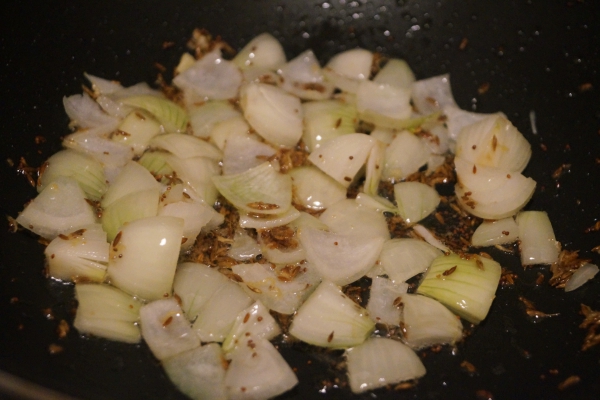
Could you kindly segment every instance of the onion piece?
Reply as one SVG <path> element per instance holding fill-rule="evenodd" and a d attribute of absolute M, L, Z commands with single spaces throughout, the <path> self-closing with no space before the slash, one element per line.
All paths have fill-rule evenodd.
<path fill-rule="evenodd" d="M 95 159 L 85 154 L 69 149 L 65 149 L 54 154 L 45 162 L 40 170 L 40 175 L 38 179 L 37 191 L 40 192 L 59 176 L 66 176 L 71 177 L 76 180 L 85 193 L 86 197 L 94 201 L 98 201 L 106 191 L 108 187 L 102 165 Z"/>
<path fill-rule="evenodd" d="M 235 57 L 232 62 L 240 68 L 245 69 L 251 67 L 257 67 L 275 70 L 287 62 L 283 48 L 278 40 L 269 33 L 262 33 L 254 38 L 244 46 Z"/>
<path fill-rule="evenodd" d="M 209 138 L 213 129 L 220 123 L 228 120 L 232 118 L 240 117 L 241 113 L 235 109 L 233 105 L 227 101 L 214 100 L 190 105 L 189 104 L 188 109 L 190 124 L 193 135 L 204 139 Z"/>
<path fill-rule="evenodd" d="M 416 107 L 421 114 L 429 114 L 443 109 L 449 106 L 458 107 L 453 97 L 450 84 L 450 78 L 449 74 L 445 74 L 414 82 L 412 89 L 412 99 Z"/>
<path fill-rule="evenodd" d="M 254 304 L 239 313 L 234 324 L 222 345 L 223 351 L 230 352 L 247 343 L 248 339 L 263 338 L 266 340 L 272 339 L 281 333 L 281 329 L 269 312 L 269 309 L 258 300 Z"/>
<path fill-rule="evenodd" d="M 185 317 L 176 299 L 172 298 L 168 299 L 163 299 L 154 301 L 145 305 L 140 308 L 140 318 L 141 332 L 144 339 L 153 354 L 157 359 L 162 360 L 193 349 L 200 346 L 200 341 L 191 328 L 190 322 Z"/>
<path fill-rule="evenodd" d="M 363 185 L 363 190 L 367 195 L 377 196 L 379 184 L 383 173 L 383 168 L 385 156 L 385 149 L 386 145 L 382 142 L 376 139 L 367 160 L 365 176 L 365 181 Z"/>
<path fill-rule="evenodd" d="M 373 79 L 374 82 L 392 85 L 407 89 L 411 89 L 412 85 L 415 81 L 415 76 L 407 62 L 405 60 L 392 58 L 388 60 L 385 64 L 377 73 Z"/>
<path fill-rule="evenodd" d="M 364 193 L 360 193 L 356 196 L 355 200 L 358 205 L 365 208 L 374 210 L 381 213 L 388 213 L 397 214 L 398 210 L 396 206 L 391 202 L 385 198 L 377 195 L 371 195 Z"/>
<path fill-rule="evenodd" d="M 416 294 L 406 294 L 401 297 L 402 307 L 402 319 L 404 330 L 404 342 L 414 349 L 420 349 L 439 344 L 454 344 L 462 339 L 463 333 L 463 326 L 460 319 L 439 302 L 431 298 Z"/>
<path fill-rule="evenodd" d="M 304 116 L 304 131 L 302 139 L 309 152 L 316 150 L 326 141 L 345 134 L 356 132 L 358 119 L 356 107 L 352 105 L 339 100 L 323 100 L 306 102 L 302 104 Z"/>
<path fill-rule="evenodd" d="M 142 303 L 131 296 L 114 287 L 104 284 L 95 284 L 77 283 L 75 287 L 75 295 L 78 305 L 73 325 L 80 333 L 90 334 L 112 340 L 130 343 L 138 343 L 141 337 L 139 327 L 135 324 L 139 319 L 139 310 Z"/>
<path fill-rule="evenodd" d="M 516 223 L 518 227 L 518 236 L 520 240 L 520 246 L 521 262 L 523 266 L 538 264 L 551 264 L 557 262 L 560 250 L 560 243 L 556 241 L 552 225 L 547 213 L 542 211 L 523 211 L 518 214 L 516 218 Z"/>
<path fill-rule="evenodd" d="M 450 138 L 456 141 L 462 129 L 469 125 L 473 124 L 487 118 L 490 114 L 475 113 L 463 110 L 455 106 L 450 105 L 443 107 L 443 112 L 446 117 L 446 124 Z"/>
<path fill-rule="evenodd" d="M 183 228 L 183 220 L 175 217 L 157 216 L 136 220 L 124 226 L 118 236 L 119 240 L 112 241 L 108 270 L 108 275 L 112 284 L 125 291 L 146 300 L 162 299 L 171 295 L 173 281 L 181 244 L 181 240 Z"/>
<path fill-rule="evenodd" d="M 330 282 L 324 280 L 298 310 L 289 329 L 290 334 L 307 343 L 323 347 L 340 348 L 355 346 L 363 342 L 370 334 L 374 328 L 375 324 L 370 318 L 368 312 L 342 293 L 341 288 Z"/>
<path fill-rule="evenodd" d="M 344 186 L 314 166 L 302 166 L 291 169 L 289 173 L 292 179 L 294 203 L 312 210 L 322 210 L 346 198 L 346 190 Z"/>
<path fill-rule="evenodd" d="M 379 211 L 362 206 L 355 200 L 348 199 L 344 199 L 330 206 L 323 212 L 319 218 L 332 232 L 348 235 L 354 235 L 360 238 L 379 238 L 386 240 L 390 238 L 390 234 L 385 216 Z"/>
<path fill-rule="evenodd" d="M 95 96 L 102 95 L 102 94 L 106 95 L 122 90 L 123 86 L 117 81 L 104 79 L 87 73 L 84 73 L 85 78 L 91 83 L 91 88 Z"/>
<path fill-rule="evenodd" d="M 418 239 L 400 238 L 388 240 L 384 243 L 379 259 L 380 263 L 389 277 L 397 283 L 406 281 L 416 275 L 425 271 L 434 259 L 442 255 L 442 251 L 428 243 Z"/>
<path fill-rule="evenodd" d="M 347 188 L 365 163 L 371 151 L 371 149 L 376 142 L 367 135 L 358 133 L 344 135 L 331 139 L 324 143 L 317 149 L 310 154 L 308 158 L 313 164 Z"/>
<path fill-rule="evenodd" d="M 366 308 L 369 313 L 371 318 L 377 323 L 382 323 L 391 326 L 399 326 L 401 317 L 401 309 L 397 303 L 397 299 L 406 294 L 409 285 L 403 282 L 396 284 L 389 279 L 381 276 L 377 276 L 372 279 L 372 283 L 370 288 L 369 299 Z"/>
<path fill-rule="evenodd" d="M 159 190 L 160 186 L 149 172 L 143 166 L 133 161 L 129 161 L 124 167 L 108 188 L 102 199 L 101 204 L 102 208 L 107 208 L 113 203 L 129 194 L 145 190 Z"/>
<path fill-rule="evenodd" d="M 418 182 L 401 182 L 394 185 L 394 193 L 400 216 L 402 217 L 407 224 L 413 224 L 420 221 L 435 211 L 440 202 L 440 196 L 434 188 L 428 185 Z"/>
<path fill-rule="evenodd" d="M 300 212 L 292 206 L 287 211 L 281 214 L 273 214 L 266 216 L 256 216 L 249 214 L 240 214 L 239 224 L 241 228 L 264 229 L 271 229 L 289 224 L 291 222 L 300 216 Z"/>
<path fill-rule="evenodd" d="M 464 258 L 456 254 L 450 254 L 436 258 L 431 264 L 418 288 L 417 293 L 426 295 L 439 301 L 451 310 L 473 324 L 478 324 L 486 317 L 495 295 L 501 273 L 501 266 L 493 260 L 475 255 Z"/>
<path fill-rule="evenodd" d="M 152 148 L 164 150 L 169 152 L 178 158 L 183 159 L 197 157 L 203 157 L 218 161 L 222 159 L 223 154 L 217 147 L 210 143 L 195 136 L 181 133 L 170 133 L 156 136 L 150 141 L 150 145 Z"/>
<path fill-rule="evenodd" d="M 370 338 L 363 343 L 346 351 L 348 378 L 352 392 L 359 393 L 413 379 L 419 378 L 427 373 L 419 357 L 411 348 L 396 340 L 384 338 Z"/>
<path fill-rule="evenodd" d="M 264 163 L 265 159 L 269 159 L 276 154 L 276 150 L 271 146 L 261 141 L 253 134 L 233 132 L 228 137 L 225 143 L 223 151 L 223 175 L 230 175 L 240 173 Z"/>
<path fill-rule="evenodd" d="M 237 229 L 235 233 L 233 238 L 233 242 L 227 251 L 227 255 L 232 258 L 238 261 L 244 261 L 253 259 L 259 254 L 261 254 L 261 248 L 255 239 L 249 236 L 244 229 Z"/>
<path fill-rule="evenodd" d="M 194 199 L 205 204 L 212 206 L 215 202 L 218 196 L 217 189 L 212 179 L 219 174 L 220 170 L 217 160 L 201 157 L 195 157 L 183 159 L 169 155 L 165 158 L 176 173 L 176 176 L 186 185 L 188 189 L 192 189 L 195 194 Z"/>
<path fill-rule="evenodd" d="M 400 121 L 410 118 L 412 111 L 410 103 L 410 89 L 365 80 L 359 83 L 356 93 L 356 107 L 360 117 L 369 112 L 373 117 L 367 122 L 372 122 L 378 125 L 376 120 L 372 120 L 378 115 Z"/>
<path fill-rule="evenodd" d="M 209 53 L 205 54 L 192 65 L 173 79 L 173 83 L 181 89 L 194 91 L 196 95 L 207 100 L 209 99 L 224 100 L 237 97 L 238 91 L 242 81 L 242 75 L 239 69 L 233 62 L 223 59 L 219 50 L 214 50 Z"/>
<path fill-rule="evenodd" d="M 323 71 L 328 80 L 332 82 L 335 86 L 344 91 L 352 93 L 356 93 L 360 81 L 369 79 L 371 68 L 373 61 L 373 53 L 364 49 L 357 48 L 339 53 L 332 57 L 324 68 Z"/>
<path fill-rule="evenodd" d="M 179 106 L 170 100 L 150 95 L 140 95 L 122 99 L 123 104 L 142 109 L 154 115 L 158 121 L 162 124 L 166 132 L 181 132 L 186 130 L 188 122 L 187 113 Z"/>
<path fill-rule="evenodd" d="M 85 194 L 75 179 L 59 175 L 54 181 L 50 183 L 34 198 L 16 218 L 16 222 L 23 227 L 46 239 L 51 240 L 60 234 L 74 231 L 96 222 L 94 213 L 85 198 Z"/>
<path fill-rule="evenodd" d="M 248 400 L 272 398 L 293 388 L 298 382 L 296 375 L 278 351 L 268 340 L 260 338 L 249 339 L 232 354 L 231 362 L 227 369 L 225 380 L 229 400 Z"/>
<path fill-rule="evenodd" d="M 590 280 L 598 273 L 599 269 L 595 264 L 586 263 L 575 271 L 565 285 L 565 292 L 569 292 L 577 289 Z"/>
<path fill-rule="evenodd" d="M 224 359 L 220 346 L 215 343 L 210 343 L 205 345 L 179 354 L 175 356 L 162 361 L 162 365 L 170 381 L 184 394 L 194 400 L 222 400 L 226 398 L 226 391 L 224 381 L 225 376 Z"/>
<path fill-rule="evenodd" d="M 240 95 L 240 102 L 245 118 L 253 129 L 268 142 L 280 147 L 291 148 L 295 146 L 303 134 L 303 112 L 300 99 L 275 86 L 259 83 L 248 83 L 242 87 Z"/>
<path fill-rule="evenodd" d="M 224 148 L 228 138 L 232 135 L 248 135 L 251 128 L 244 118 L 241 114 L 234 117 L 232 117 L 216 123 L 211 127 L 209 135 L 211 142 L 215 144 L 220 150 L 224 150 Z"/>
<path fill-rule="evenodd" d="M 140 156 L 146 149 L 151 139 L 155 136 L 161 133 L 161 125 L 148 113 L 141 110 L 137 110 L 128 114 L 123 120 L 112 135 L 112 140 L 119 143 L 126 145 L 132 148 L 135 155 Z"/>
<path fill-rule="evenodd" d="M 74 95 L 63 98 L 63 103 L 65 110 L 71 121 L 71 125 L 83 128 L 93 128 L 110 124 L 115 124 L 119 120 L 107 114 L 100 107 L 88 94 L 85 93 L 81 95 Z"/>
<path fill-rule="evenodd" d="M 511 243 L 518 239 L 518 228 L 514 218 L 510 217 L 493 221 L 483 221 L 477 228 L 473 234 L 471 240 L 472 245 L 477 247 Z"/>
<path fill-rule="evenodd" d="M 182 250 L 190 248 L 195 242 L 198 235 L 201 231 L 211 220 L 217 212 L 213 208 L 206 205 L 191 201 L 180 201 L 165 205 L 159 209 L 158 216 L 169 216 L 181 218 L 184 221 L 182 242 L 181 246 Z"/>
<path fill-rule="evenodd" d="M 394 181 L 404 179 L 413 173 L 418 171 L 420 167 L 426 164 L 429 157 L 429 152 L 423 142 L 413 134 L 407 131 L 402 131 L 396 135 L 385 151 L 385 161 L 382 174 L 383 179 Z"/>
<path fill-rule="evenodd" d="M 80 279 L 85 279 L 94 282 L 102 282 L 106 273 L 109 253 L 109 245 L 106 238 L 106 234 L 99 224 L 93 224 L 53 239 L 44 250 L 48 267 L 48 273 L 52 278 L 67 281 L 72 281 Z"/>
<path fill-rule="evenodd" d="M 113 202 L 107 207 L 103 208 L 101 219 L 102 227 L 107 233 L 108 240 L 111 241 L 116 237 L 120 229 L 127 223 L 148 217 L 155 217 L 158 213 L 159 199 L 160 193 L 159 188 L 153 188 L 130 193 Z"/>
<path fill-rule="evenodd" d="M 422 238 L 428 243 L 446 253 L 450 252 L 449 248 L 445 245 L 431 232 L 426 228 L 419 224 L 413 225 L 413 230 Z"/>
<path fill-rule="evenodd" d="M 250 169 L 242 173 L 224 176 L 214 176 L 212 179 L 220 193 L 236 207 L 241 211 L 262 214 L 278 214 L 285 213 L 291 207 L 292 189 L 292 182 L 290 176 L 279 173 L 271 163 L 266 162 L 258 166 Z"/>
<path fill-rule="evenodd" d="M 281 67 L 278 72 L 282 79 L 281 87 L 290 93 L 304 100 L 322 100 L 330 98 L 334 90 L 334 86 L 329 82 L 325 81 L 319 62 L 314 53 L 310 50 L 306 50 L 289 62 Z"/>

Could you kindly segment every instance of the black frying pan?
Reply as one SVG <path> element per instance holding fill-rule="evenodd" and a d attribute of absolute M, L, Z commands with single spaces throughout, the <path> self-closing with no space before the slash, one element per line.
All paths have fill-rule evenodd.
<path fill-rule="evenodd" d="M 61 96 L 80 93 L 84 71 L 127 84 L 155 80 L 155 61 L 173 68 L 194 26 L 206 28 L 238 48 L 257 34 L 267 30 L 281 40 L 290 58 L 311 47 L 323 62 L 338 51 L 358 46 L 406 59 L 419 78 L 450 72 L 455 97 L 462 108 L 485 112 L 503 111 L 533 145 L 533 156 L 525 173 L 539 183 L 528 209 L 548 211 L 557 237 L 567 249 L 581 249 L 581 254 L 600 264 L 600 256 L 590 250 L 600 244 L 600 232 L 583 233 L 600 218 L 600 104 L 599 3 L 591 0 L 530 1 L 378 1 L 192 0 L 188 1 L 80 2 L 56 1 L 3 4 L 0 43 L 1 146 L 0 205 L 3 214 L 14 216 L 36 192 L 7 160 L 17 163 L 21 155 L 34 167 L 60 148 L 60 136 L 67 134 L 68 120 L 62 109 Z M 323 382 L 344 373 L 331 368 L 329 357 L 310 356 L 294 348 L 282 350 L 300 378 L 300 386 L 281 398 L 477 399 L 490 394 L 496 399 L 600 399 L 600 346 L 584 352 L 580 351 L 585 331 L 578 327 L 583 318 L 578 312 L 581 302 L 600 310 L 600 277 L 571 294 L 535 283 L 539 271 L 548 277 L 547 268 L 522 269 L 514 257 L 496 251 L 493 256 L 520 276 L 515 287 L 499 290 L 488 319 L 453 353 L 447 348 L 436 354 L 424 352 L 422 357 L 428 372 L 416 388 L 401 392 L 384 390 L 353 397 L 347 388 L 330 388 L 322 394 Z M 47 281 L 42 274 L 42 246 L 28 233 L 9 234 L 4 228 L 0 240 L 0 370 L 0 398 L 33 387 L 14 377 L 83 399 L 182 399 L 144 345 L 132 346 L 80 337 L 74 329 L 60 341 L 55 330 L 60 319 L 72 321 L 72 288 Z M 533 301 L 539 310 L 559 315 L 536 323 L 526 317 L 519 295 Z M 561 391 L 556 386 L 571 375 L 580 376 L 580 383 Z M 571 165 L 557 181 L 550 176 L 562 163 Z M 470 374 L 459 366 L 465 359 L 477 368 Z M 535 111 L 537 134 L 533 134 L 529 112 Z M 65 349 L 59 354 L 48 354 L 52 343 Z M 486 94 L 477 92 L 483 84 L 490 84 Z M 43 136 L 47 142 L 36 143 L 36 136 Z M 175 43 L 165 51 L 163 42 Z M 43 398 L 36 391 L 29 398 Z"/>

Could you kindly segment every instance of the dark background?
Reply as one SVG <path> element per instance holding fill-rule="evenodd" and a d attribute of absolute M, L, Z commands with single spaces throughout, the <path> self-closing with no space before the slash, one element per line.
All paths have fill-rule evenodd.
<path fill-rule="evenodd" d="M 566 247 L 600 264 L 600 256 L 590 250 L 600 244 L 600 232 L 583 233 L 600 218 L 600 160 L 599 1 L 524 1 L 352 1 L 348 0 L 314 1 L 255 0 L 237 1 L 124 1 L 80 2 L 52 0 L 44 2 L 4 2 L 0 19 L 0 206 L 3 215 L 15 216 L 36 192 L 9 162 L 24 157 L 31 166 L 38 166 L 60 146 L 60 137 L 69 133 L 61 97 L 81 92 L 85 72 L 131 85 L 140 81 L 155 82 L 157 61 L 171 69 L 177 62 L 194 27 L 206 28 L 238 49 L 255 35 L 267 31 L 280 39 L 290 58 L 311 47 L 323 63 L 336 52 L 358 46 L 408 60 L 418 79 L 449 72 L 455 97 L 461 108 L 484 112 L 503 111 L 532 144 L 533 156 L 525 173 L 539 183 L 529 209 L 548 211 L 558 240 Z M 283 397 L 287 399 L 381 398 L 386 399 L 478 399 L 487 391 L 496 399 L 600 399 L 600 346 L 580 352 L 585 331 L 579 328 L 581 302 L 600 310 L 600 277 L 572 293 L 534 284 L 538 271 L 547 275 L 547 267 L 537 267 L 524 271 L 514 257 L 496 252 L 493 256 L 520 276 L 515 287 L 500 289 L 488 318 L 454 353 L 447 348 L 437 355 L 427 351 L 423 360 L 428 372 L 415 389 L 399 392 L 384 390 L 352 397 L 348 389 L 330 389 L 321 394 L 322 380 L 340 373 L 328 368 L 327 359 L 288 349 L 283 352 L 297 370 L 301 385 Z M 43 247 L 28 233 L 9 234 L 7 224 L 0 231 L 0 369 L 36 383 L 84 399 L 182 399 L 144 345 L 132 346 L 81 338 L 73 328 L 64 340 L 57 339 L 56 328 L 60 318 L 72 322 L 72 288 L 49 282 L 42 276 Z M 519 299 L 520 294 L 534 302 L 539 310 L 559 315 L 536 323 L 527 318 Z M 573 374 L 582 378 L 579 384 L 559 392 L 557 385 Z M 571 165 L 557 181 L 550 176 L 562 163 Z M 62 354 L 49 355 L 48 346 L 54 343 L 64 347 Z M 465 359 L 477 368 L 471 375 L 459 366 Z M 531 132 L 530 112 L 535 111 L 538 134 Z M 477 90 L 486 83 L 490 89 L 482 95 Z M 173 42 L 174 46 L 165 50 L 162 43 Z M 37 135 L 48 140 L 36 145 Z M 466 39 L 464 51 L 458 47 Z"/>

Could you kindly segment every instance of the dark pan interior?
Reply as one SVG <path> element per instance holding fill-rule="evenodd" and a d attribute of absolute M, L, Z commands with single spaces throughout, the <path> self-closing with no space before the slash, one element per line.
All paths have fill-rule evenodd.
<path fill-rule="evenodd" d="M 357 46 L 406 59 L 420 79 L 449 71 L 456 100 L 462 108 L 485 112 L 503 111 L 532 144 L 533 155 L 525 174 L 539 183 L 528 209 L 548 211 L 561 244 L 600 264 L 600 256 L 591 249 L 600 244 L 600 232 L 583 233 L 600 219 L 600 82 L 597 77 L 600 64 L 600 7 L 598 1 L 518 1 L 401 1 L 330 0 L 326 1 L 243 0 L 131 1 L 76 2 L 52 0 L 34 3 L 12 1 L 3 5 L 0 28 L 0 91 L 2 98 L 0 125 L 0 206 L 3 215 L 15 216 L 36 192 L 9 162 L 23 157 L 35 167 L 60 147 L 60 137 L 68 133 L 68 119 L 62 108 L 62 96 L 80 93 L 84 72 L 119 81 L 126 85 L 156 79 L 156 61 L 172 69 L 194 27 L 205 28 L 238 48 L 258 33 L 268 31 L 280 39 L 290 58 L 311 47 L 323 62 L 339 51 Z M 327 357 L 310 356 L 294 348 L 283 351 L 302 383 L 282 399 L 373 399 L 475 399 L 493 395 L 493 399 L 600 399 L 600 345 L 582 353 L 581 302 L 600 310 L 600 276 L 571 294 L 535 283 L 539 272 L 548 277 L 548 267 L 521 268 L 515 257 L 490 250 L 502 265 L 519 275 L 515 287 L 499 289 L 489 317 L 465 342 L 437 353 L 422 352 L 427 374 L 414 389 L 399 392 L 385 389 L 355 397 L 345 387 L 323 390 L 323 380 L 332 380 L 342 372 L 332 369 Z M 72 288 L 47 281 L 42 274 L 43 247 L 28 233 L 10 234 L 5 223 L 0 235 L 0 369 L 31 382 L 83 399 L 182 399 L 144 345 L 133 346 L 80 337 L 73 328 L 64 340 L 57 339 L 56 329 L 59 319 L 73 320 Z M 527 318 L 519 296 L 532 300 L 539 310 L 560 315 L 535 323 Z M 580 383 L 561 391 L 558 384 L 574 374 L 580 378 Z M 558 180 L 551 175 L 561 164 L 571 164 Z M 472 374 L 459 366 L 465 359 L 477 368 Z M 52 356 L 47 348 L 58 343 L 65 351 Z M 533 133 L 530 117 L 533 110 L 538 133 Z M 490 89 L 482 94 L 477 91 L 485 83 Z M 174 42 L 174 46 L 163 50 L 163 42 Z"/>

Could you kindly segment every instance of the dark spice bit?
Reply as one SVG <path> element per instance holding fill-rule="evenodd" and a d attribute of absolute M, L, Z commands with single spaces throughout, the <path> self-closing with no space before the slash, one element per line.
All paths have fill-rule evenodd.
<path fill-rule="evenodd" d="M 61 339 L 65 338 L 67 335 L 70 329 L 70 328 L 67 322 L 63 319 L 61 319 L 58 325 L 57 330 L 58 338 Z"/>
<path fill-rule="evenodd" d="M 248 203 L 246 206 L 255 210 L 263 211 L 267 210 L 271 210 L 280 209 L 279 205 L 261 202 L 262 201 L 260 201 L 256 202 Z"/>
<path fill-rule="evenodd" d="M 331 343 L 334 337 L 334 331 L 332 331 L 329 335 L 327 339 L 327 342 L 330 343 Z"/>
<path fill-rule="evenodd" d="M 565 172 L 569 172 L 569 170 L 571 166 L 571 164 L 563 164 L 560 166 L 553 172 L 552 177 L 555 180 L 559 179 L 563 174 Z"/>
<path fill-rule="evenodd" d="M 165 328 L 173 322 L 173 316 L 169 316 L 163 323 L 162 325 L 164 329 Z"/>
<path fill-rule="evenodd" d="M 478 88 L 478 93 L 480 94 L 484 94 L 488 92 L 490 88 L 490 83 L 488 82 L 484 82 L 486 83 L 482 83 Z"/>
<path fill-rule="evenodd" d="M 393 390 L 395 391 L 399 391 L 411 389 L 416 385 L 414 384 L 416 383 L 408 381 L 410 382 L 403 382 L 395 386 L 394 386 Z"/>
<path fill-rule="evenodd" d="M 61 346 L 53 343 L 48 346 L 48 350 L 51 355 L 54 355 L 62 353 L 64 350 L 65 349 Z"/>
<path fill-rule="evenodd" d="M 494 396 L 493 395 L 490 391 L 482 389 L 481 390 L 477 390 L 475 394 L 477 399 L 478 400 L 494 400 Z"/>
<path fill-rule="evenodd" d="M 460 365 L 464 370 L 470 374 L 474 374 L 477 372 L 476 368 L 473 364 L 466 360 L 463 360 Z"/>
<path fill-rule="evenodd" d="M 26 177 L 26 178 L 32 187 L 36 187 L 36 179 L 34 179 L 34 176 L 37 176 L 39 185 L 39 180 L 43 171 L 47 165 L 45 162 L 40 168 L 30 167 L 27 163 L 24 157 L 20 157 L 19 163 L 17 169 L 17 173 L 21 174 Z"/>
<path fill-rule="evenodd" d="M 588 330 L 582 346 L 582 351 L 588 350 L 590 348 L 600 343 L 600 333 L 596 333 L 597 329 L 600 328 L 600 311 L 592 310 L 588 305 L 581 304 L 581 313 L 585 318 L 583 322 L 579 326 L 580 328 Z"/>
<path fill-rule="evenodd" d="M 572 386 L 577 384 L 581 381 L 580 377 L 576 375 L 571 375 L 573 376 L 570 376 L 562 382 L 558 384 L 557 388 L 562 391 Z"/>
<path fill-rule="evenodd" d="M 598 220 L 595 224 L 585 229 L 584 233 L 588 233 L 596 231 L 600 231 L 600 220 Z"/>
<path fill-rule="evenodd" d="M 548 314 L 543 312 L 536 309 L 534 303 L 522 296 L 519 296 L 519 300 L 525 305 L 525 310 L 527 315 L 535 322 L 542 319 L 550 317 L 558 316 L 560 313 Z"/>
<path fill-rule="evenodd" d="M 461 41 L 459 45 L 459 50 L 463 50 L 467 47 L 468 43 L 468 40 L 465 36 Z"/>
<path fill-rule="evenodd" d="M 443 276 L 448 276 L 455 272 L 457 268 L 457 266 L 456 265 L 451 268 L 447 270 L 442 273 Z"/>
<path fill-rule="evenodd" d="M 554 263 L 550 266 L 550 271 L 552 272 L 552 276 L 549 281 L 549 284 L 557 288 L 563 288 L 577 269 L 590 262 L 590 259 L 580 259 L 577 251 L 562 250 L 559 254 L 558 261 Z"/>

